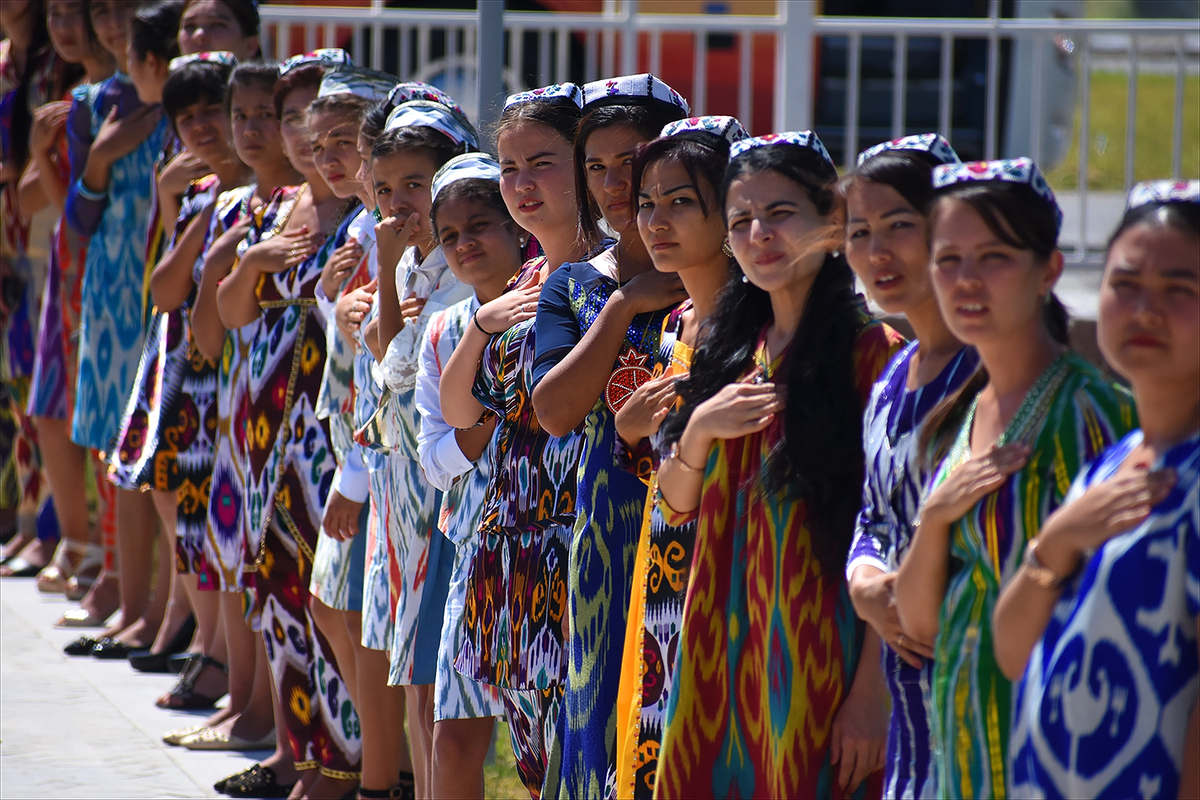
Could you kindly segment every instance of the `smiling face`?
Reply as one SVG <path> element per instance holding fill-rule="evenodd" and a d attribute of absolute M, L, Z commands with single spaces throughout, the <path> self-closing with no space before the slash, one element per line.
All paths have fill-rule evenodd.
<path fill-rule="evenodd" d="M 657 270 L 661 272 L 676 272 L 709 263 L 720 255 L 725 233 L 713 187 L 704 184 L 697 186 L 679 159 L 665 158 L 654 162 L 644 171 L 638 197 L 638 230 Z"/>
<path fill-rule="evenodd" d="M 404 221 L 413 213 L 417 213 L 420 220 L 412 241 L 422 253 L 428 253 L 433 243 L 433 234 L 430 226 L 431 190 L 432 178 L 439 167 L 427 150 L 414 148 L 400 151 L 372 159 L 371 172 L 374 182 L 375 197 L 382 215 Z"/>
<path fill-rule="evenodd" d="M 632 165 L 634 152 L 637 146 L 647 140 L 631 126 L 614 125 L 594 131 L 588 138 L 584 148 L 584 166 L 589 193 L 609 227 L 619 233 L 632 232 L 636 225 L 637 217 L 632 195 Z"/>
<path fill-rule="evenodd" d="M 230 149 L 231 129 L 230 118 L 226 113 L 222 102 L 205 98 L 181 110 L 174 119 L 175 128 L 186 149 L 212 169 L 235 156 Z"/>
<path fill-rule="evenodd" d="M 943 318 L 951 331 L 960 341 L 975 346 L 999 343 L 1016 336 L 1024 337 L 1043 324 L 1043 305 L 1061 271 L 1061 257 L 1044 264 L 1038 263 L 1032 250 L 1017 248 L 1002 241 L 968 203 L 946 198 L 935 205 L 930 221 L 932 232 L 930 253 L 932 281 Z"/>
<path fill-rule="evenodd" d="M 91 48 L 87 33 L 82 0 L 49 0 L 46 7 L 47 27 L 53 47 L 59 56 L 66 62 L 75 64 L 80 63 L 90 54 Z"/>
<path fill-rule="evenodd" d="M 90 16 L 93 29 L 101 46 L 115 58 L 120 66 L 126 63 L 126 46 L 128 35 L 127 24 L 135 6 L 122 0 L 93 0 L 89 7 Z"/>
<path fill-rule="evenodd" d="M 527 123 L 505 131 L 496 143 L 501 169 L 501 194 L 510 213 L 521 227 L 548 240 L 555 232 L 574 229 L 576 225 L 576 210 L 572 147 L 570 142 L 549 126 L 536 123 Z"/>
<path fill-rule="evenodd" d="M 771 168 L 733 180 L 726 197 L 726 218 L 731 249 L 747 278 L 764 291 L 774 292 L 812 281 L 824 262 L 823 235 L 831 221 L 819 213 L 801 185 Z"/>
<path fill-rule="evenodd" d="M 182 54 L 187 55 L 203 52 L 226 51 L 233 53 L 239 61 L 249 60 L 258 50 L 258 37 L 245 35 L 239 23 L 227 4 L 221 0 L 196 0 L 187 7 L 181 18 L 178 37 L 178 43 Z"/>
<path fill-rule="evenodd" d="M 259 170 L 274 163 L 282 154 L 282 143 L 279 122 L 276 115 L 271 93 L 264 88 L 236 85 L 233 89 L 230 106 L 230 114 L 233 144 L 239 158 L 252 169 Z"/>
<path fill-rule="evenodd" d="M 890 185 L 859 179 L 851 187 L 847 196 L 847 219 L 845 235 L 845 252 L 848 262 L 877 304 L 890 314 L 904 313 L 930 299 L 929 257 L 924 216 Z"/>
<path fill-rule="evenodd" d="M 467 196 L 443 202 L 439 207 L 437 218 L 437 237 L 453 274 L 462 282 L 490 297 L 497 296 L 522 263 L 519 229 L 504 213 L 475 198 Z"/>
<path fill-rule="evenodd" d="M 354 115 L 332 110 L 309 113 L 308 123 L 314 163 L 336 196 L 340 198 L 348 198 L 357 195 L 362 187 L 357 178 L 362 162 L 357 149 L 360 123 Z"/>
<path fill-rule="evenodd" d="M 1101 351 L 1110 364 L 1135 386 L 1144 381 L 1159 381 L 1165 384 L 1200 386 L 1200 240 L 1195 236 L 1171 227 L 1137 224 L 1122 233 L 1110 248 L 1100 292 L 1098 339 Z"/>

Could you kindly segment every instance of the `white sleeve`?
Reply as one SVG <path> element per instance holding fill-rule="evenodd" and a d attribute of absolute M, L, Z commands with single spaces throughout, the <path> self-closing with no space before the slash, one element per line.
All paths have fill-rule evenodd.
<path fill-rule="evenodd" d="M 361 446 L 354 444 L 348 450 L 344 463 L 337 468 L 332 482 L 331 489 L 337 492 L 347 499 L 359 503 L 366 503 L 369 493 L 369 472 L 364 460 Z"/>
<path fill-rule="evenodd" d="M 435 341 L 444 330 L 446 313 L 431 319 L 420 348 L 414 400 L 421 422 L 418 437 L 418 454 L 419 462 L 430 484 L 444 491 L 450 490 L 457 478 L 470 470 L 475 465 L 459 448 L 454 429 L 444 419 L 440 408 L 439 383 L 442 367 L 439 349 Z"/>

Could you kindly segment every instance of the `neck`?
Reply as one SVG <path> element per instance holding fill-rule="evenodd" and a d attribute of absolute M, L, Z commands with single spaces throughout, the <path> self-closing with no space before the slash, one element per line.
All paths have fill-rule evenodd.
<path fill-rule="evenodd" d="M 537 239 L 542 248 L 546 258 L 547 274 L 551 273 L 563 264 L 577 261 L 584 255 L 583 250 L 578 241 L 576 228 L 565 226 L 561 228 L 556 228 L 552 234 L 545 237 L 537 235 Z"/>
<path fill-rule="evenodd" d="M 819 270 L 819 267 L 803 278 L 770 294 L 773 316 L 770 332 L 771 339 L 776 342 L 790 342 L 798 329 L 803 313 L 805 303 Z"/>
<path fill-rule="evenodd" d="M 976 347 L 988 372 L 988 388 L 995 396 L 1003 411 L 1010 407 L 1013 413 L 1038 378 L 1062 351 L 1064 347 L 1055 341 L 1046 328 L 1039 322 L 1033 330 L 1023 336 L 1012 336 Z"/>
<path fill-rule="evenodd" d="M 322 177 L 318 174 L 311 175 L 305 174 L 304 177 L 307 181 L 309 185 L 309 192 L 314 204 L 322 205 L 333 199 L 337 199 L 333 191 Z"/>
<path fill-rule="evenodd" d="M 212 168 L 217 176 L 220 190 L 225 191 L 248 183 L 249 172 L 243 163 L 234 158 L 221 161 Z"/>
<path fill-rule="evenodd" d="M 717 297 L 729 278 L 730 272 L 727 259 L 722 252 L 719 257 L 711 262 L 689 269 L 681 270 L 678 274 L 692 303 L 697 324 L 711 317 L 715 309 Z"/>
<path fill-rule="evenodd" d="M 623 282 L 653 269 L 653 263 L 635 224 L 628 231 L 621 233 L 615 252 L 620 278 Z"/>
<path fill-rule="evenodd" d="M 1146 444 L 1159 454 L 1186 439 L 1200 429 L 1200 393 L 1197 389 L 1197 376 L 1192 374 L 1185 377 L 1183 381 L 1165 382 L 1160 380 L 1134 381 L 1133 388 L 1140 422 Z"/>
<path fill-rule="evenodd" d="M 96 83 L 106 79 L 112 75 L 115 69 L 114 61 L 110 58 L 103 59 L 92 56 L 88 56 L 81 62 L 85 72 L 85 81 L 88 83 Z"/>
<path fill-rule="evenodd" d="M 116 70 L 128 76 L 128 61 L 124 54 L 114 56 Z"/>
<path fill-rule="evenodd" d="M 917 307 L 905 311 L 905 316 L 913 329 L 915 337 L 918 341 L 918 355 L 923 359 L 934 355 L 958 352 L 962 344 L 947 327 L 937 305 L 936 299 L 932 295 Z"/>
<path fill-rule="evenodd" d="M 32 43 L 35 19 L 34 15 L 35 11 L 34 4 L 32 2 L 26 12 L 9 28 L 4 31 L 5 35 L 11 42 L 11 53 L 18 67 L 23 69 L 25 58 L 28 54 L 28 50 Z"/>
<path fill-rule="evenodd" d="M 284 160 L 282 162 L 259 169 L 254 170 L 255 181 L 258 186 L 264 188 L 268 194 L 271 189 L 286 186 L 295 186 L 303 183 L 303 179 L 294 169 L 288 161 Z"/>
<path fill-rule="evenodd" d="M 474 286 L 474 293 L 481 306 L 499 297 L 503 292 L 505 287 L 512 276 L 510 274 L 508 277 L 498 278 L 487 283 Z"/>

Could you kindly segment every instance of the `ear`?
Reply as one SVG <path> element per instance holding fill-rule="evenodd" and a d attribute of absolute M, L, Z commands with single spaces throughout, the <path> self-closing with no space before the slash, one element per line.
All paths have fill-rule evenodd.
<path fill-rule="evenodd" d="M 1042 276 L 1041 294 L 1046 295 L 1050 293 L 1062 275 L 1065 267 L 1064 256 L 1060 250 L 1056 249 L 1051 253 Z"/>
<path fill-rule="evenodd" d="M 238 60 L 250 60 L 263 57 L 263 54 L 260 40 L 258 36 L 251 36 L 246 38 L 246 57 Z"/>

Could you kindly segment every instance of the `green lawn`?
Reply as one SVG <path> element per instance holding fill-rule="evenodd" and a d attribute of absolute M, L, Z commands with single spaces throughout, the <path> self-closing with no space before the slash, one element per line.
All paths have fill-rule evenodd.
<path fill-rule="evenodd" d="M 1102 72 L 1092 72 L 1091 87 L 1091 115 L 1089 123 L 1088 184 L 1091 189 L 1122 190 L 1125 164 L 1128 79 L 1124 73 Z M 1136 180 L 1171 177 L 1175 97 L 1175 75 L 1141 74 L 1138 79 L 1134 173 Z M 1184 85 L 1183 136 L 1181 166 L 1183 179 L 1200 178 L 1200 76 L 1188 76 Z M 1080 115 L 1078 109 L 1071 146 L 1064 160 L 1047 177 L 1055 189 L 1073 189 L 1078 187 L 1078 156 Z"/>
<path fill-rule="evenodd" d="M 507 722 L 502 719 L 497 724 L 495 735 L 495 762 L 484 766 L 485 794 L 487 798 L 512 798 L 516 800 L 528 800 L 529 794 L 516 771 Z"/>

